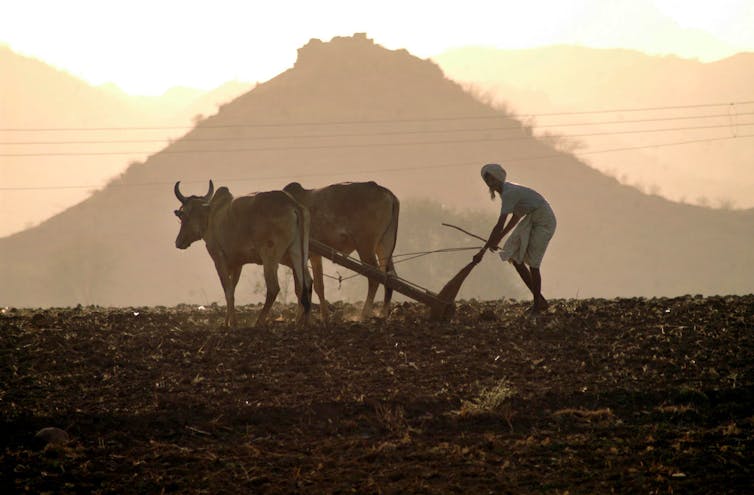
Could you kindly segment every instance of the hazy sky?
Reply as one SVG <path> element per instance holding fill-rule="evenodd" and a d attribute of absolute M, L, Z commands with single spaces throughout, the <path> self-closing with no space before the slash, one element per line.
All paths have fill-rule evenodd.
<path fill-rule="evenodd" d="M 387 0 L 368 2 L 353 0 L 294 1 L 290 0 L 243 1 L 103 0 L 7 0 L 0 3 L 0 41 L 19 53 L 39 58 L 93 84 L 114 83 L 133 94 L 158 94 L 174 84 L 209 89 L 229 80 L 264 81 L 290 67 L 295 60 L 296 50 L 312 38 L 327 39 L 362 32 L 389 49 L 404 48 L 421 57 L 430 57 L 451 48 L 472 45 L 484 45 L 502 48 L 521 48 L 557 44 L 579 44 L 595 47 L 626 47 L 656 54 L 676 54 L 683 57 L 713 60 L 742 51 L 754 51 L 754 0 L 466 0 L 462 2 Z"/>

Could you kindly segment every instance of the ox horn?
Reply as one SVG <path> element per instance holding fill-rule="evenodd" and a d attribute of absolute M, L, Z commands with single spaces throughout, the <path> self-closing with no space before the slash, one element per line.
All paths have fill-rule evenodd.
<path fill-rule="evenodd" d="M 177 198 L 182 204 L 185 203 L 185 202 L 187 198 L 180 192 L 180 186 L 179 188 L 180 181 L 176 181 L 174 188 L 174 192 Z"/>
<path fill-rule="evenodd" d="M 214 191 L 214 186 L 212 181 L 210 178 L 209 183 L 209 189 L 207 193 L 203 198 L 205 202 L 209 202 L 211 199 L 213 195 Z"/>

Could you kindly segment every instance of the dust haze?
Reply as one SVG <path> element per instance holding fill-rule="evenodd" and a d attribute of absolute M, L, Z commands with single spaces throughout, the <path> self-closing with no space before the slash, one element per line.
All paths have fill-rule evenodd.
<path fill-rule="evenodd" d="M 6 236 L 36 225 L 42 221 L 84 200 L 126 170 L 131 163 L 140 162 L 182 136 L 203 116 L 216 113 L 219 105 L 252 88 L 254 84 L 231 81 L 209 92 L 185 88 L 174 88 L 159 97 L 141 97 L 128 95 L 113 85 L 93 87 L 38 60 L 21 56 L 0 45 L 0 94 L 2 98 L 2 123 L 0 133 L 0 201 L 0 236 Z"/>
<path fill-rule="evenodd" d="M 111 89 L 86 87 L 29 60 L 44 80 L 74 85 L 79 99 L 54 97 L 66 92 L 37 89 L 51 96 L 32 112 L 15 106 L 9 127 L 117 127 L 108 134 L 44 134 L 7 138 L 46 141 L 97 141 L 93 143 L 3 146 L 4 153 L 51 153 L 43 156 L 3 157 L 3 184 L 41 184 L 52 189 L 2 192 L 5 234 L 58 212 L 37 226 L 0 239 L 0 269 L 6 282 L 0 289 L 0 305 L 20 306 L 206 304 L 223 300 L 210 258 L 200 244 L 180 253 L 172 244 L 179 227 L 171 211 L 177 207 L 172 184 L 181 179 L 185 194 L 204 194 L 208 178 L 238 194 L 281 188 L 294 179 L 308 188 L 344 181 L 374 180 L 391 189 L 402 200 L 397 254 L 456 247 L 470 250 L 424 256 L 397 264 L 398 275 L 437 291 L 472 255 L 480 243 L 439 225 L 447 221 L 486 237 L 495 221 L 500 204 L 491 202 L 478 173 L 482 164 L 495 161 L 505 165 L 509 179 L 538 189 L 551 203 L 560 223 L 542 267 L 545 297 L 663 296 L 685 294 L 750 293 L 754 277 L 752 210 L 736 211 L 731 206 L 746 207 L 747 176 L 738 174 L 737 188 L 699 190 L 698 181 L 677 182 L 683 171 L 667 172 L 662 185 L 649 150 L 632 155 L 642 166 L 629 173 L 629 158 L 610 153 L 611 162 L 573 155 L 571 141 L 539 135 L 536 123 L 517 118 L 518 109 L 533 112 L 588 106 L 663 105 L 671 99 L 667 94 L 643 100 L 604 95 L 573 78 L 541 99 L 542 106 L 526 106 L 539 98 L 510 100 L 497 90 L 511 83 L 491 78 L 469 85 L 474 71 L 456 75 L 465 85 L 454 82 L 450 62 L 421 60 L 404 50 L 387 50 L 362 34 L 325 41 L 313 40 L 300 49 L 293 68 L 251 89 L 234 86 L 195 107 L 184 106 L 197 95 L 176 95 L 176 104 L 135 101 Z M 469 277 L 458 298 L 490 299 L 526 296 L 512 269 L 490 255 Z M 693 158 L 714 161 L 721 182 L 751 156 L 737 142 L 701 151 L 676 148 L 672 157 L 654 160 L 687 160 L 703 183 L 711 183 L 706 166 Z M 329 294 L 352 301 L 362 297 L 364 282 L 329 265 Z M 247 265 L 236 295 L 239 304 L 261 300 L 259 268 Z M 556 101 L 567 85 L 585 88 L 579 101 Z M 711 92 L 694 95 L 693 102 L 719 99 Z M 132 129 L 142 123 L 159 129 Z"/>
<path fill-rule="evenodd" d="M 559 145 L 567 147 L 588 164 L 648 194 L 658 195 L 679 202 L 724 209 L 746 209 L 754 207 L 754 173 L 751 150 L 754 131 L 754 53 L 742 53 L 719 61 L 706 63 L 672 56 L 649 56 L 639 52 L 620 49 L 594 49 L 572 46 L 553 47 L 513 51 L 473 47 L 449 51 L 433 58 L 446 74 L 483 99 L 522 116 L 544 138 L 555 136 Z M 625 149 L 621 152 L 599 153 L 610 149 Z"/>

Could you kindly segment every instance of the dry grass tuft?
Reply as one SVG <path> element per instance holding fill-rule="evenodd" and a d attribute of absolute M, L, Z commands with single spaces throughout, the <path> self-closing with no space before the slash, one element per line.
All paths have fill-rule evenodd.
<path fill-rule="evenodd" d="M 478 397 L 470 401 L 463 401 L 459 414 L 462 416 L 471 416 L 481 414 L 502 414 L 509 419 L 512 416 L 511 407 L 509 400 L 517 395 L 517 391 L 510 383 L 507 378 L 502 378 L 492 387 L 483 389 L 480 393 Z"/>
<path fill-rule="evenodd" d="M 606 408 L 593 410 L 571 408 L 567 408 L 556 411 L 552 415 L 557 417 L 562 416 L 571 416 L 588 422 L 595 421 L 608 421 L 614 419 L 614 414 L 610 408 Z"/>

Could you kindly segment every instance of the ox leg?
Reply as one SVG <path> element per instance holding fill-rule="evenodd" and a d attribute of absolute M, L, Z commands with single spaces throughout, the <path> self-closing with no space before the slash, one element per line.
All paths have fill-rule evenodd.
<path fill-rule="evenodd" d="M 236 285 L 240 277 L 241 267 L 228 267 L 226 263 L 222 260 L 215 260 L 215 265 L 224 293 L 226 301 L 226 316 L 224 326 L 229 327 L 235 327 L 237 323 L 234 302 L 234 296 Z"/>
<path fill-rule="evenodd" d="M 266 286 L 266 297 L 264 305 L 257 319 L 255 326 L 258 327 L 262 326 L 266 321 L 269 312 L 280 290 L 277 270 L 278 272 L 278 263 L 264 263 L 264 275 Z"/>
<path fill-rule="evenodd" d="M 303 322 L 304 327 L 308 327 L 311 315 L 312 295 L 313 281 L 308 269 L 306 265 L 303 274 L 302 297 L 300 301 L 302 309 L 304 312 L 303 316 L 304 318 Z"/>
<path fill-rule="evenodd" d="M 235 292 L 240 276 L 242 269 L 242 265 L 232 267 L 230 271 L 228 289 L 226 289 L 226 299 L 230 313 L 231 321 L 230 320 L 231 327 L 235 328 L 237 325 L 237 317 L 235 309 Z"/>
<path fill-rule="evenodd" d="M 328 306 L 325 297 L 324 277 L 323 272 L 322 257 L 313 255 L 310 258 L 312 267 L 313 285 L 314 290 L 318 296 L 320 303 L 320 309 L 321 319 L 326 326 L 328 322 Z"/>
<path fill-rule="evenodd" d="M 392 257 L 392 253 L 386 253 L 386 249 L 380 244 L 378 247 L 378 253 L 380 264 L 380 269 L 389 275 L 397 275 Z M 384 290 L 385 290 L 384 299 L 382 310 L 382 316 L 386 318 L 389 316 L 391 299 L 392 299 L 393 289 L 385 285 Z"/>
<path fill-rule="evenodd" d="M 298 270 L 291 264 L 294 279 L 294 283 L 298 304 L 296 318 L 296 327 L 308 327 L 309 322 L 311 298 L 311 278 L 307 269 L 302 272 L 304 273 L 299 274 L 300 269 Z"/>
<path fill-rule="evenodd" d="M 302 321 L 302 317 L 304 314 L 304 308 L 302 302 L 302 297 L 304 288 L 303 284 L 304 282 L 299 272 L 300 268 L 297 269 L 293 261 L 294 257 L 289 254 L 288 252 L 282 261 L 282 264 L 290 268 L 294 281 L 294 290 L 298 304 L 297 307 L 295 321 L 298 327 Z"/>
<path fill-rule="evenodd" d="M 373 302 L 379 285 L 379 281 L 368 278 L 368 290 L 362 311 L 361 318 L 364 319 L 368 318 L 372 315 L 373 307 Z M 361 261 L 377 268 L 379 268 L 376 255 L 373 250 L 362 250 L 358 252 Z"/>

